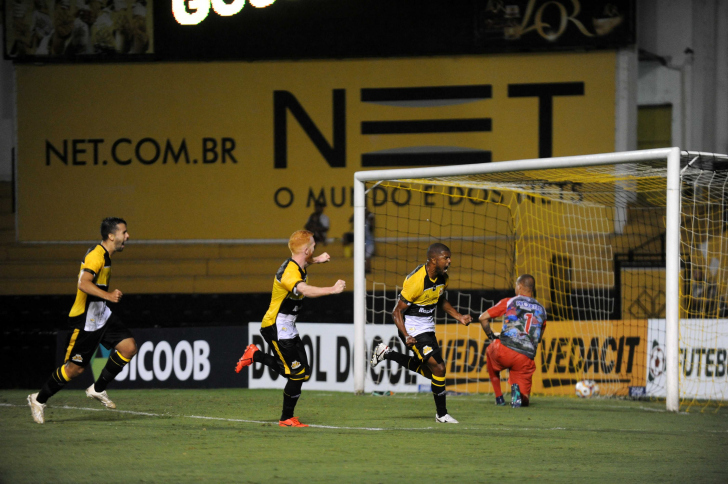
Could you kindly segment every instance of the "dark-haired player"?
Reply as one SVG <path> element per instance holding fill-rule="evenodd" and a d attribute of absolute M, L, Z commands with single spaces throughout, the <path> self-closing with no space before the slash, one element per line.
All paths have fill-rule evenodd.
<path fill-rule="evenodd" d="M 345 281 L 339 279 L 332 287 L 317 287 L 308 284 L 306 268 L 312 264 L 324 263 L 330 261 L 330 255 L 326 252 L 314 258 L 315 241 L 313 233 L 307 230 L 299 230 L 291 235 L 288 244 L 292 256 L 279 267 L 274 279 L 270 306 L 263 319 L 260 333 L 273 351 L 273 355 L 263 353 L 256 345 L 250 344 L 237 364 L 236 373 L 255 362 L 264 364 L 288 380 L 283 393 L 283 408 L 279 423 L 283 427 L 309 427 L 294 416 L 295 407 L 300 395 L 303 382 L 309 380 L 311 372 L 304 347 L 296 327 L 296 321 L 305 297 L 314 298 L 341 293 L 346 287 Z"/>
<path fill-rule="evenodd" d="M 461 315 L 442 295 L 448 284 L 447 271 L 451 263 L 451 253 L 448 247 L 440 243 L 429 245 L 426 263 L 419 266 L 407 276 L 392 316 L 399 331 L 399 336 L 406 346 L 414 351 L 414 356 L 393 351 L 382 342 L 375 347 L 370 363 L 373 368 L 384 359 L 394 361 L 411 371 L 418 373 L 431 380 L 431 388 L 437 409 L 436 423 L 459 423 L 456 419 L 449 415 L 446 406 L 446 368 L 435 332 L 434 312 L 439 302 L 445 312 L 462 324 L 467 325 L 472 321 L 471 315 Z"/>
<path fill-rule="evenodd" d="M 129 237 L 126 221 L 120 218 L 110 217 L 103 220 L 101 226 L 102 242 L 88 250 L 82 262 L 78 279 L 76 299 L 69 315 L 69 321 L 72 331 L 66 351 L 63 365 L 55 370 L 39 392 L 29 395 L 27 399 L 35 421 L 40 424 L 44 423 L 44 410 L 48 399 L 63 388 L 68 382 L 82 373 L 90 362 L 99 345 L 115 349 L 109 358 L 97 381 L 86 389 L 86 395 L 101 402 L 106 407 L 112 409 L 117 407 L 109 398 L 105 390 L 109 384 L 137 352 L 136 343 L 131 333 L 116 315 L 112 314 L 106 302 L 118 303 L 122 297 L 122 292 L 118 289 L 108 292 L 111 269 L 111 256 L 116 252 L 122 252 Z"/>
<path fill-rule="evenodd" d="M 534 359 L 546 326 L 546 310 L 535 298 L 535 278 L 528 274 L 523 274 L 516 280 L 515 297 L 504 299 L 480 315 L 479 320 L 487 336 L 492 341 L 486 350 L 487 368 L 496 397 L 496 405 L 505 405 L 500 384 L 500 370 L 509 369 L 509 383 L 511 383 L 511 407 L 529 406 L 532 377 L 536 369 Z M 490 320 L 503 315 L 503 326 L 500 335 L 496 335 L 490 327 Z"/>

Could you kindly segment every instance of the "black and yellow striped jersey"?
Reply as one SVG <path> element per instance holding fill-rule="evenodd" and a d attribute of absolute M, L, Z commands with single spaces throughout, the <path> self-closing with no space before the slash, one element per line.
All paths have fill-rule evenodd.
<path fill-rule="evenodd" d="M 82 262 L 78 277 L 80 278 L 83 272 L 87 272 L 93 275 L 93 283 L 104 291 L 108 291 L 111 272 L 111 262 L 109 253 L 100 243 L 94 247 L 88 250 Z M 92 326 L 102 327 L 105 323 L 108 316 L 104 317 L 106 310 L 106 301 L 100 298 L 87 294 L 78 288 L 75 301 L 68 316 L 73 319 L 82 318 L 88 319 L 87 315 L 93 314 Z M 103 321 L 98 320 L 100 317 Z"/>
<path fill-rule="evenodd" d="M 276 274 L 274 280 L 270 305 L 263 319 L 261 327 L 263 328 L 273 325 L 280 319 L 284 319 L 295 324 L 295 319 L 298 315 L 303 303 L 304 296 L 297 291 L 296 287 L 299 283 L 307 281 L 307 272 L 297 264 L 293 259 L 289 258 L 281 265 Z"/>
<path fill-rule="evenodd" d="M 400 299 L 409 305 L 404 313 L 405 325 L 408 334 L 412 336 L 425 332 L 435 330 L 434 312 L 439 299 L 448 285 L 449 279 L 447 274 L 438 275 L 434 280 L 429 277 L 425 265 L 420 265 L 405 278 L 403 288 L 400 293 Z"/>

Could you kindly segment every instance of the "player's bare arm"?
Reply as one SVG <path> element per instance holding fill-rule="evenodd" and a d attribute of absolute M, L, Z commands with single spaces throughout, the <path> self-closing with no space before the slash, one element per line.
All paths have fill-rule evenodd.
<path fill-rule="evenodd" d="M 479 321 L 485 333 L 490 340 L 496 339 L 498 336 L 492 330 L 490 326 L 490 320 L 492 319 L 487 310 L 479 316 Z"/>
<path fill-rule="evenodd" d="M 313 265 L 314 264 L 319 264 L 329 262 L 331 258 L 329 254 L 325 252 L 314 258 L 312 260 Z"/>
<path fill-rule="evenodd" d="M 78 289 L 87 294 L 115 303 L 119 302 L 121 299 L 123 294 L 120 290 L 116 289 L 110 292 L 106 292 L 93 283 L 93 274 L 83 271 L 79 278 L 78 285 Z"/>
<path fill-rule="evenodd" d="M 346 288 L 346 284 L 344 280 L 338 280 L 333 286 L 327 287 L 320 287 L 309 285 L 304 282 L 300 282 L 296 287 L 298 292 L 309 298 L 314 298 L 341 293 Z"/>
<path fill-rule="evenodd" d="M 403 300 L 399 299 L 395 308 L 392 314 L 393 319 L 395 324 L 400 332 L 405 336 L 405 343 L 408 347 L 412 347 L 416 343 L 416 339 L 408 334 L 405 327 L 403 314 L 409 306 Z"/>
<path fill-rule="evenodd" d="M 453 318 L 457 320 L 461 324 L 468 326 L 472 321 L 472 316 L 468 314 L 464 315 L 458 312 L 446 299 L 442 299 L 442 307 L 445 312 Z"/>

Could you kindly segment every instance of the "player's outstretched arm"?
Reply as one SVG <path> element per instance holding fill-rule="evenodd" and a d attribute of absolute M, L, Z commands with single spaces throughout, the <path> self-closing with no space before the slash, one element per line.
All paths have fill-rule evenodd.
<path fill-rule="evenodd" d="M 442 307 L 445 312 L 453 318 L 457 320 L 461 324 L 468 326 L 472 321 L 472 316 L 468 314 L 466 315 L 461 314 L 450 304 L 448 300 L 442 298 Z"/>
<path fill-rule="evenodd" d="M 314 298 L 341 293 L 346 288 L 346 284 L 344 280 L 338 280 L 333 286 L 327 287 L 320 287 L 309 285 L 303 282 L 299 283 L 296 287 L 297 291 L 305 296 L 305 297 Z"/>

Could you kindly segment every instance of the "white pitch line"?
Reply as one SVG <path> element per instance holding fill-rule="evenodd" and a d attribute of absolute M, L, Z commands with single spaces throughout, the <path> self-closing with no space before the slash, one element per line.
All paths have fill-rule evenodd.
<path fill-rule="evenodd" d="M 105 411 L 110 411 L 116 413 L 154 417 L 186 418 L 208 420 L 242 423 L 267 424 L 274 424 L 277 422 L 271 421 L 264 421 L 215 417 L 192 415 L 159 414 L 155 413 L 131 411 L 127 410 L 116 410 L 82 407 L 76 407 L 64 405 L 62 406 L 50 406 L 49 404 L 48 409 L 61 409 L 100 412 Z M 422 430 L 429 430 L 434 427 L 412 428 L 397 428 L 352 427 L 309 424 L 309 427 L 340 430 L 353 430 L 376 431 L 399 430 L 409 430 L 413 431 Z M 28 405 L 18 405 L 14 404 L 0 403 L 0 407 L 25 407 Z"/>
<path fill-rule="evenodd" d="M 192 415 L 185 415 L 163 414 L 123 410 L 111 410 L 104 408 L 75 407 L 64 405 L 62 406 L 50 406 L 47 408 L 98 412 L 107 411 L 125 414 L 155 417 L 185 418 L 240 423 L 267 424 L 275 425 L 275 421 L 264 421 Z M 508 427 L 478 427 L 458 426 L 457 428 L 467 430 L 490 431 L 525 431 L 529 432 L 550 431 L 548 432 L 559 431 L 603 432 L 605 430 L 600 428 L 594 429 L 559 427 L 546 428 Z M 411 431 L 431 430 L 435 427 L 407 428 L 394 427 L 392 428 L 335 426 L 311 424 L 308 427 L 317 428 L 339 430 L 384 431 L 398 430 Z M 621 432 L 645 432 L 649 429 L 615 429 Z M 19 408 L 28 406 L 4 403 L 0 403 L 0 407 L 15 407 Z M 728 433 L 728 430 L 702 430 L 703 433 Z"/>

